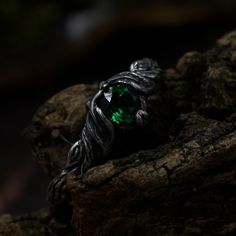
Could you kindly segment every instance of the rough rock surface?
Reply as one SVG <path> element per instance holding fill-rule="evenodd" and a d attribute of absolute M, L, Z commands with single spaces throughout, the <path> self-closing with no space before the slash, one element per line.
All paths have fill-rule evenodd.
<path fill-rule="evenodd" d="M 235 194 L 236 172 L 236 30 L 219 39 L 212 49 L 205 53 L 193 52 L 188 52 L 180 58 L 175 68 L 164 71 L 156 93 L 150 98 L 149 107 L 152 119 L 146 128 L 123 133 L 116 134 L 116 142 L 112 153 L 106 157 L 107 161 L 89 170 L 79 183 L 74 183 L 72 178 L 68 178 L 68 186 L 71 192 L 73 200 L 73 214 L 72 221 L 76 234 L 81 236 L 98 235 L 149 235 L 236 235 L 236 199 Z M 37 112 L 30 127 L 25 132 L 25 136 L 30 140 L 37 160 L 51 177 L 59 173 L 65 162 L 67 152 L 70 146 L 66 139 L 73 143 L 79 136 L 86 115 L 85 105 L 88 98 L 96 91 L 97 85 L 83 85 L 74 86 L 61 92 L 45 103 Z M 16 232 L 4 235 L 19 235 L 20 230 L 18 225 L 12 227 L 12 221 L 2 217 L 9 229 L 13 227 Z M 58 235 L 58 231 L 51 231 L 51 235 Z"/>

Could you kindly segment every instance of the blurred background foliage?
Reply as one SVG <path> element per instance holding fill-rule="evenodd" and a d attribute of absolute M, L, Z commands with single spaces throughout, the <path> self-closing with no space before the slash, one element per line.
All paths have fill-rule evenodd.
<path fill-rule="evenodd" d="M 66 87 L 77 83 L 103 80 L 116 73 L 127 69 L 132 60 L 148 56 L 158 60 L 163 68 L 174 66 L 178 58 L 185 52 L 191 50 L 205 51 L 214 43 L 216 39 L 236 26 L 236 0 L 230 0 L 107 0 L 74 0 L 70 1 L 42 0 L 31 1 L 27 0 L 8 0 L 0 2 L 0 105 L 1 109 L 0 126 L 0 212 L 11 212 L 15 213 L 30 212 L 46 205 L 46 192 L 48 180 L 34 161 L 21 137 L 22 130 L 28 125 L 35 110 L 47 99 L 55 93 Z"/>

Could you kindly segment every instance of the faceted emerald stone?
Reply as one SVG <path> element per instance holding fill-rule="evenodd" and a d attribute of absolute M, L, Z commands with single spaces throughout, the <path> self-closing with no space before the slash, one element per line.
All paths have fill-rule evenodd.
<path fill-rule="evenodd" d="M 116 125 L 121 126 L 132 126 L 136 121 L 136 113 L 140 108 L 141 105 L 140 102 L 139 96 L 135 90 L 130 85 L 122 84 L 118 84 L 111 87 L 110 87 L 105 90 L 101 102 L 101 108 L 106 116 L 110 121 Z"/>

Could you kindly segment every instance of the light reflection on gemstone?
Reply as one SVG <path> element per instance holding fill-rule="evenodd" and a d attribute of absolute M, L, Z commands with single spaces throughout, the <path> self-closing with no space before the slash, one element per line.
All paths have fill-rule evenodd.
<path fill-rule="evenodd" d="M 107 92 L 104 92 L 104 96 L 108 102 L 111 102 L 112 96 L 112 88 L 111 86 Z"/>
<path fill-rule="evenodd" d="M 140 99 L 139 96 L 135 90 L 130 85 L 122 84 L 117 84 L 110 87 L 105 91 L 104 92 L 103 97 L 100 104 L 101 108 L 106 116 L 113 124 L 124 127 L 128 127 L 134 125 L 136 121 L 136 114 L 139 109 L 140 109 L 141 105 Z"/>

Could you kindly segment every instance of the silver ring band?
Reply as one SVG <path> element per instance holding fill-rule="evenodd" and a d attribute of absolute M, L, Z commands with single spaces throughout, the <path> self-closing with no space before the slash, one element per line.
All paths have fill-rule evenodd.
<path fill-rule="evenodd" d="M 80 139 L 73 144 L 69 151 L 66 165 L 59 176 L 55 177 L 50 183 L 48 193 L 48 197 L 52 204 L 55 204 L 63 200 L 67 196 L 65 180 L 67 175 L 74 175 L 78 178 L 82 177 L 87 170 L 93 166 L 95 160 L 102 160 L 111 150 L 114 142 L 115 134 L 115 128 L 128 129 L 133 128 L 137 125 L 144 125 L 147 121 L 148 114 L 147 111 L 147 97 L 155 91 L 156 84 L 160 76 L 161 71 L 157 63 L 151 59 L 145 57 L 144 59 L 133 62 L 130 67 L 129 71 L 119 73 L 105 81 L 101 82 L 99 91 L 95 95 L 87 104 L 88 111 L 85 124 L 80 135 Z M 135 114 L 135 122 L 130 122 L 131 124 L 118 126 L 115 114 L 112 118 L 106 115 L 102 106 L 102 100 L 104 100 L 104 96 L 108 96 L 106 102 L 110 102 L 112 95 L 111 89 L 121 90 L 123 88 L 124 91 L 132 93 L 137 105 L 134 110 Z M 130 103 L 126 93 L 123 97 L 123 103 Z M 116 102 L 121 103 L 118 100 L 116 97 Z M 123 95 L 126 92 L 122 92 Z"/>

